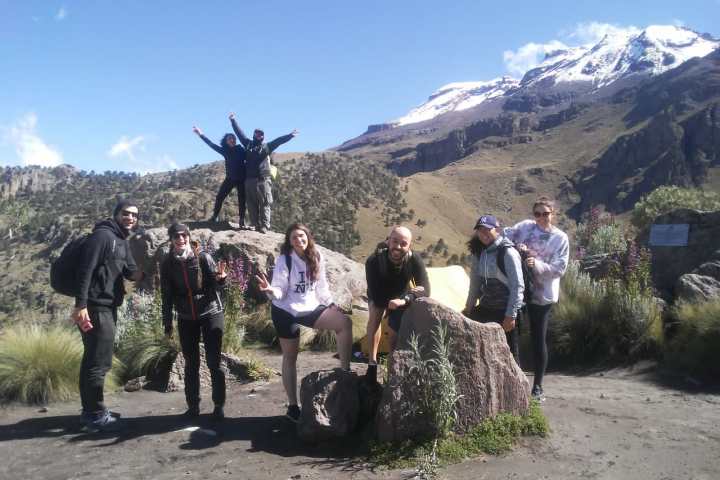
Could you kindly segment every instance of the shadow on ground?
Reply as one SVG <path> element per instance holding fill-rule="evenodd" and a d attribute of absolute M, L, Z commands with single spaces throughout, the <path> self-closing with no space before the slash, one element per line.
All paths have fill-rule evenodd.
<path fill-rule="evenodd" d="M 178 442 L 178 449 L 196 451 L 214 448 L 226 442 L 250 441 L 248 452 L 264 452 L 283 457 L 305 457 L 311 459 L 301 463 L 315 467 L 351 471 L 372 470 L 373 466 L 367 463 L 367 436 L 359 433 L 342 442 L 335 441 L 309 445 L 297 437 L 295 424 L 282 416 L 226 418 L 223 422 L 216 422 L 207 417 L 189 420 L 180 415 L 169 415 L 121 418 L 122 428 L 116 432 L 85 433 L 81 429 L 77 415 L 65 415 L 23 420 L 14 424 L 0 426 L 0 442 L 41 438 L 66 438 L 69 444 L 84 442 L 95 448 L 112 447 L 137 438 L 180 433 L 188 433 L 185 441 Z"/>

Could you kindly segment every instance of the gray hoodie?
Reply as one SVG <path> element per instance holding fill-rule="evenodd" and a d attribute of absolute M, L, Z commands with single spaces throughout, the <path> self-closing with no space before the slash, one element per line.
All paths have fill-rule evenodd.
<path fill-rule="evenodd" d="M 524 283 L 522 274 L 521 259 L 518 251 L 513 248 L 514 244 L 506 238 L 501 236 L 494 243 L 483 250 L 479 257 L 474 256 L 470 275 L 470 286 L 466 303 L 466 309 L 471 310 L 479 299 L 479 305 L 485 308 L 495 310 L 504 310 L 504 315 L 516 318 L 518 310 L 523 306 L 523 299 Z M 502 273 L 497 265 L 497 253 L 500 246 L 507 247 L 504 259 L 507 276 Z"/>

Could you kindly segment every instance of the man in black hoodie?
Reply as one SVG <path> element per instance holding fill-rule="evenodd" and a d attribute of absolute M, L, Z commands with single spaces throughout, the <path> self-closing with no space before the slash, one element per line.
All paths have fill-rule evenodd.
<path fill-rule="evenodd" d="M 105 376 L 112 366 L 113 348 L 117 315 L 117 307 L 121 305 L 125 293 L 123 279 L 138 281 L 142 278 L 142 272 L 138 270 L 126 239 L 137 225 L 139 208 L 132 202 L 124 200 L 118 203 L 113 212 L 113 217 L 97 223 L 92 233 L 83 243 L 78 269 L 79 294 L 75 299 L 73 319 L 81 331 L 84 349 L 79 378 L 82 407 L 81 422 L 86 431 L 110 430 L 118 427 L 117 416 L 112 414 L 104 404 L 103 389 Z"/>
<path fill-rule="evenodd" d="M 246 168 L 245 191 L 247 205 L 251 226 L 255 227 L 258 232 L 265 233 L 270 229 L 271 206 L 273 202 L 271 189 L 272 185 L 271 178 L 271 154 L 280 146 L 298 135 L 298 131 L 294 130 L 289 134 L 277 138 L 267 143 L 264 142 L 264 132 L 258 128 L 254 131 L 252 140 L 247 137 L 237 124 L 233 113 L 229 116 L 233 130 L 246 150 Z"/>

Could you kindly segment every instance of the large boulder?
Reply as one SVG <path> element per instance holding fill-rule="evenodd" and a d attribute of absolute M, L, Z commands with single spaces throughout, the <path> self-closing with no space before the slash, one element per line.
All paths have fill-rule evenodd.
<path fill-rule="evenodd" d="M 452 343 L 449 360 L 453 364 L 457 391 L 461 396 L 456 406 L 457 419 L 453 428 L 459 432 L 465 432 L 485 419 L 502 412 L 525 414 L 529 406 L 529 382 L 515 361 L 507 344 L 504 332 L 498 324 L 481 324 L 473 321 L 432 299 L 424 298 L 415 302 L 405 313 L 399 333 L 397 349 L 390 358 L 389 380 L 381 401 L 376 420 L 378 436 L 381 441 L 398 441 L 417 436 L 432 435 L 432 426 L 427 425 L 426 419 L 412 413 L 417 402 L 419 393 L 412 383 L 404 380 L 413 365 L 409 354 L 410 340 L 413 335 L 418 336 L 421 353 L 432 357 L 433 331 L 438 324 L 444 326 Z"/>
<path fill-rule="evenodd" d="M 662 293 L 664 297 L 671 298 L 674 292 L 674 288 L 679 277 L 687 273 L 691 273 L 703 264 L 715 260 L 720 260 L 720 211 L 712 212 L 705 212 L 688 209 L 679 209 L 655 218 L 654 224 L 689 224 L 688 241 L 687 246 L 676 247 L 662 246 L 649 246 L 652 256 L 651 265 L 652 277 L 654 285 Z M 641 240 L 643 244 L 648 244 L 649 230 L 643 233 Z"/>
<path fill-rule="evenodd" d="M 333 370 L 324 370 L 313 372 L 303 378 L 301 382 L 300 395 L 302 411 L 297 430 L 301 439 L 313 443 L 321 441 L 344 437 L 353 431 L 357 425 L 360 411 L 359 380 L 356 374 L 338 368 Z"/>
<path fill-rule="evenodd" d="M 219 250 L 223 256 L 243 259 L 243 267 L 247 276 L 260 271 L 271 272 L 285 236 L 274 232 L 261 233 L 252 231 L 236 231 L 226 222 L 217 224 L 199 222 L 189 225 L 192 238 L 200 241 L 204 248 L 211 250 Z M 331 291 L 337 304 L 348 310 L 355 306 L 366 309 L 366 283 L 363 265 L 350 259 L 343 255 L 318 245 L 318 249 L 326 260 L 326 270 Z M 170 247 L 166 228 L 152 228 L 132 237 L 130 243 L 135 259 L 146 275 L 138 287 L 150 291 L 158 285 L 158 273 L 159 265 L 168 253 Z"/>

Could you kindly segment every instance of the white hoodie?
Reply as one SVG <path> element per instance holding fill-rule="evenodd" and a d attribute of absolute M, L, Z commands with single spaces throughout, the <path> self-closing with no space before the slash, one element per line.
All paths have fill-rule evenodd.
<path fill-rule="evenodd" d="M 320 256 L 318 273 L 316 281 L 311 283 L 307 277 L 307 264 L 293 250 L 290 255 L 292 263 L 289 279 L 285 255 L 280 255 L 277 259 L 274 267 L 271 288 L 268 293 L 272 300 L 273 305 L 286 311 L 296 317 L 312 312 L 320 305 L 329 305 L 333 303 L 332 296 L 326 278 L 324 259 Z"/>
<path fill-rule="evenodd" d="M 535 257 L 535 265 L 533 269 L 534 286 L 531 303 L 538 305 L 545 305 L 558 302 L 559 297 L 560 279 L 567 269 L 569 258 L 569 243 L 567 235 L 562 231 L 554 226 L 548 231 L 541 229 L 534 220 L 526 220 L 504 230 L 504 234 L 517 245 L 524 244 L 528 247 L 530 254 Z"/>

